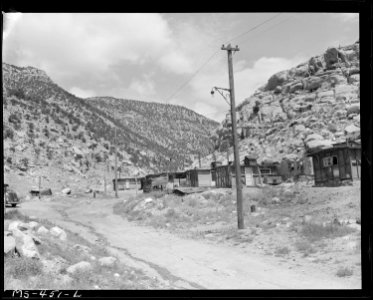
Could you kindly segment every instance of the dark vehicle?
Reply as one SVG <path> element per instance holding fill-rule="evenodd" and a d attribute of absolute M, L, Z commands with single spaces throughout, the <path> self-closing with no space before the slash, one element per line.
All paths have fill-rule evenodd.
<path fill-rule="evenodd" d="M 8 184 L 4 184 L 4 198 L 5 206 L 7 205 L 11 205 L 12 207 L 16 207 L 16 205 L 20 203 L 19 199 L 16 193 L 10 189 Z"/>

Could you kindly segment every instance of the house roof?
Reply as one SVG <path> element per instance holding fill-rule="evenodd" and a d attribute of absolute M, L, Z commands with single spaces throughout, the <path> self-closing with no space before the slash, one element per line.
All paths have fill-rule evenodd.
<path fill-rule="evenodd" d="M 361 149 L 361 142 L 357 141 L 346 141 L 344 142 L 336 143 L 331 147 L 320 149 L 313 151 L 309 151 L 307 154 L 308 157 L 318 154 L 335 150 L 340 149 L 346 149 L 344 148 L 353 149 Z"/>

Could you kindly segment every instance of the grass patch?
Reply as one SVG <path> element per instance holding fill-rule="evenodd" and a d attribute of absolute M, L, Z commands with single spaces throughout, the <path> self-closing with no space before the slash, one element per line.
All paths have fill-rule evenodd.
<path fill-rule="evenodd" d="M 274 253 L 276 255 L 274 256 L 279 256 L 288 255 L 290 253 L 290 249 L 287 247 L 280 247 L 276 249 Z"/>
<path fill-rule="evenodd" d="M 11 276 L 18 279 L 25 279 L 26 277 L 39 275 L 42 271 L 42 265 L 40 261 L 39 260 L 25 257 L 13 257 L 15 258 L 8 257 L 10 258 L 6 257 L 4 259 L 4 272 L 7 276 Z"/>
<path fill-rule="evenodd" d="M 353 270 L 350 268 L 347 267 L 343 267 L 339 269 L 338 270 L 336 274 L 336 276 L 341 277 L 347 277 L 353 275 Z"/>
<path fill-rule="evenodd" d="M 26 223 L 32 221 L 28 216 L 22 214 L 17 210 L 8 210 L 4 215 L 4 220 L 12 220 L 16 219 Z"/>
<path fill-rule="evenodd" d="M 347 235 L 356 231 L 357 230 L 346 226 L 342 226 L 333 224 L 329 224 L 325 226 L 324 226 L 320 224 L 309 223 L 304 225 L 303 226 L 300 233 L 310 241 L 315 241 L 320 240 L 324 238 L 335 238 Z"/>
<path fill-rule="evenodd" d="M 317 251 L 309 241 L 305 240 L 298 240 L 295 244 L 295 246 L 296 250 L 304 254 L 304 256 L 308 256 L 308 255 L 316 253 Z"/>

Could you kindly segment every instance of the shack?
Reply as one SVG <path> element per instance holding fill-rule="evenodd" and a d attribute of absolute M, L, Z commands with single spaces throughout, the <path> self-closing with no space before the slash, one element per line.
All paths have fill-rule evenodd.
<path fill-rule="evenodd" d="M 211 170 L 209 169 L 199 169 L 195 168 L 195 169 L 188 170 L 185 172 L 186 176 L 186 185 L 192 187 L 211 187 L 212 183 L 212 179 Z"/>
<path fill-rule="evenodd" d="M 282 183 L 282 178 L 279 172 L 280 163 L 276 161 L 268 160 L 269 159 L 262 161 L 261 165 L 259 167 L 260 175 L 263 179 L 263 183 L 267 184 L 276 185 Z"/>
<path fill-rule="evenodd" d="M 125 178 L 119 178 L 117 179 L 118 185 L 118 190 L 124 190 L 135 189 L 139 189 L 140 187 L 140 183 L 142 179 L 143 178 L 127 177 Z M 113 184 L 113 189 L 115 192 L 116 187 L 115 186 L 115 179 L 112 180 Z"/>
<path fill-rule="evenodd" d="M 245 175 L 245 185 L 248 186 L 255 186 L 260 183 L 261 183 L 261 177 L 260 167 L 257 162 L 257 157 L 251 156 L 245 156 L 244 161 L 244 170 L 243 174 Z"/>
<path fill-rule="evenodd" d="M 335 144 L 331 147 L 324 149 L 314 151 L 307 154 L 307 156 L 312 157 L 314 173 L 315 186 L 337 186 L 345 184 L 350 184 L 353 180 L 357 180 L 361 178 L 361 144 L 353 141 L 346 141 L 346 142 Z"/>

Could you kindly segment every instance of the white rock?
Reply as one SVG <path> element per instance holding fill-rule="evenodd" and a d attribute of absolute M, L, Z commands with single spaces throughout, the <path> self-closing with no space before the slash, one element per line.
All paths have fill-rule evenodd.
<path fill-rule="evenodd" d="M 4 236 L 4 255 L 8 255 L 6 254 L 11 253 L 15 250 L 16 246 L 16 241 L 13 237 L 9 236 Z"/>
<path fill-rule="evenodd" d="M 31 258 L 35 258 L 40 259 L 40 255 L 32 237 L 29 235 L 25 234 L 19 230 L 18 229 L 14 229 L 13 231 L 13 235 L 16 241 L 16 247 L 19 252 L 23 256 Z"/>
<path fill-rule="evenodd" d="M 38 222 L 32 221 L 28 223 L 29 228 L 33 230 L 37 229 L 35 228 L 40 224 Z"/>
<path fill-rule="evenodd" d="M 114 257 L 111 256 L 107 257 L 103 257 L 98 260 L 101 266 L 112 266 L 115 262 L 117 259 Z"/>
<path fill-rule="evenodd" d="M 153 201 L 153 199 L 149 197 L 150 198 L 147 198 L 143 201 L 146 203 L 154 202 Z"/>
<path fill-rule="evenodd" d="M 61 240 L 66 240 L 67 236 L 65 231 L 62 229 L 56 226 L 50 229 L 50 233 L 54 236 L 59 238 Z"/>
<path fill-rule="evenodd" d="M 18 229 L 19 225 L 23 222 L 18 221 L 14 221 L 10 223 L 8 227 L 9 232 L 10 231 L 13 231 L 14 229 Z"/>
<path fill-rule="evenodd" d="M 352 224 L 348 224 L 347 226 L 351 228 L 355 229 L 359 231 L 361 231 L 361 225 L 359 224 L 354 223 Z"/>
<path fill-rule="evenodd" d="M 358 243 L 355 241 L 351 241 L 346 244 L 346 248 L 350 250 L 354 250 L 358 248 Z"/>
<path fill-rule="evenodd" d="M 41 226 L 37 231 L 38 234 L 45 234 L 49 233 L 49 230 L 43 226 Z"/>
<path fill-rule="evenodd" d="M 279 203 L 280 201 L 281 200 L 277 197 L 273 197 L 272 199 L 272 203 Z"/>
<path fill-rule="evenodd" d="M 66 195 L 71 194 L 71 189 L 69 188 L 64 188 L 61 192 Z"/>
<path fill-rule="evenodd" d="M 96 260 L 96 257 L 95 256 L 91 256 L 90 259 L 94 261 Z"/>
<path fill-rule="evenodd" d="M 120 274 L 116 273 L 114 273 L 115 278 L 116 277 L 120 277 Z"/>
<path fill-rule="evenodd" d="M 67 272 L 71 274 L 74 273 L 79 270 L 80 271 L 87 271 L 91 269 L 92 269 L 92 265 L 89 262 L 83 261 L 80 262 L 71 266 L 66 269 Z"/>

